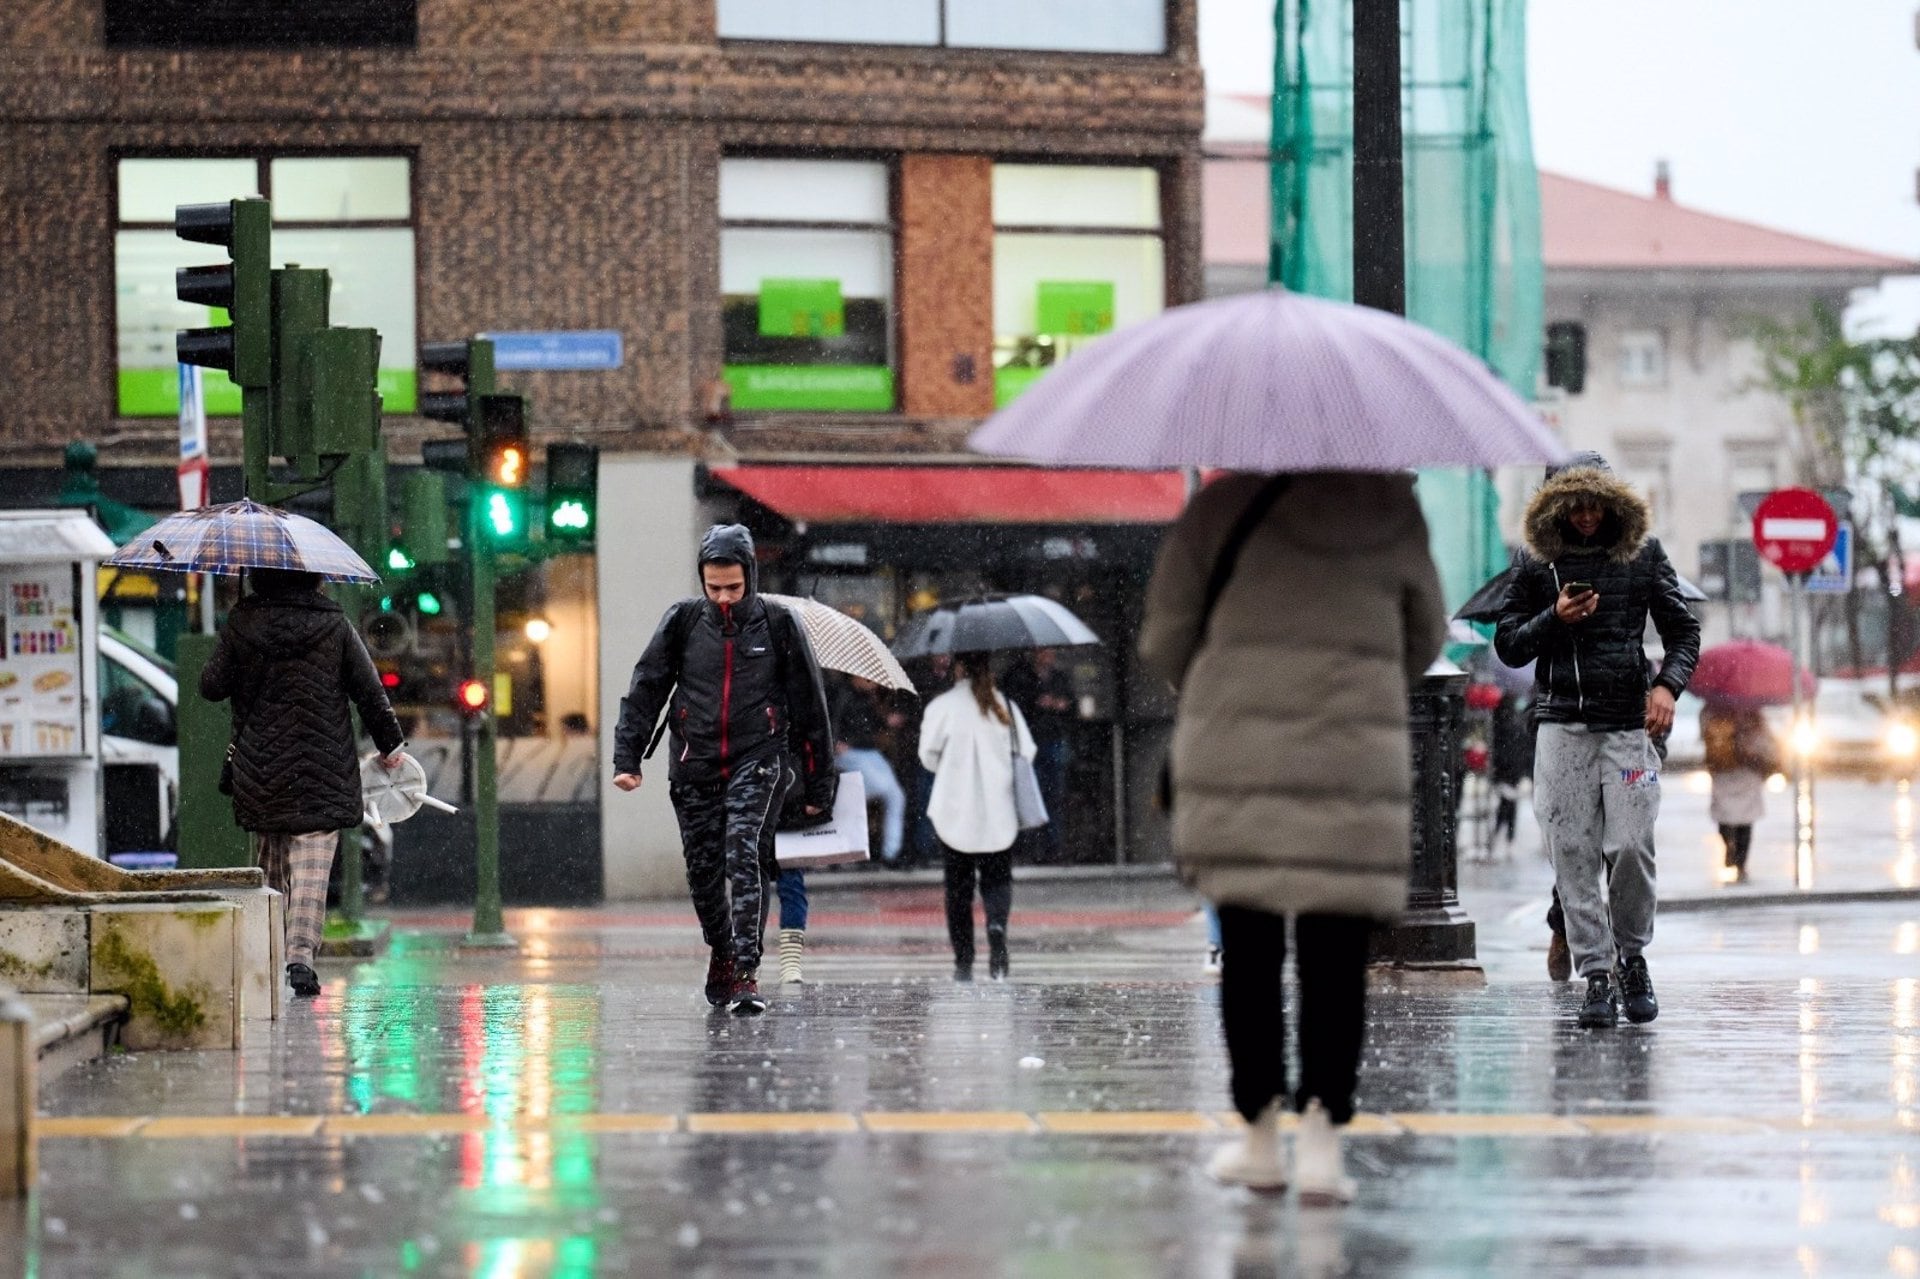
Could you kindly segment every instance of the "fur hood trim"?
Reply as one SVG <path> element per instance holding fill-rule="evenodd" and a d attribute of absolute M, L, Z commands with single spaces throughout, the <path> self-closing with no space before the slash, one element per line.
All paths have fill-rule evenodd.
<path fill-rule="evenodd" d="M 1645 544 L 1651 529 L 1651 507 L 1628 483 L 1610 471 L 1586 466 L 1565 469 L 1544 483 L 1529 502 L 1524 519 L 1524 530 L 1530 552 L 1541 561 L 1552 562 L 1573 551 L 1604 549 L 1610 559 L 1622 563 L 1633 561 Z M 1566 520 L 1569 514 L 1583 499 L 1597 500 L 1607 513 L 1596 544 L 1582 544 Z"/>

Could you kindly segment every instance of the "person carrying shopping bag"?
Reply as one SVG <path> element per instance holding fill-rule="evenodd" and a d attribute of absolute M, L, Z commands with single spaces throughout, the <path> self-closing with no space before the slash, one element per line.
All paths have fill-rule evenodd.
<path fill-rule="evenodd" d="M 1277 1191 L 1290 1180 L 1278 1139 L 1278 1112 L 1289 1106 L 1302 1114 L 1292 1174 L 1304 1203 L 1347 1203 L 1356 1191 L 1343 1169 L 1339 1131 L 1352 1117 L 1365 1028 L 1366 968 L 1371 931 L 1401 916 L 1408 895 L 1410 782 L 1408 691 L 1442 649 L 1447 623 L 1412 478 L 1403 474 L 1311 473 L 1229 476 L 1203 488 L 1167 536 L 1150 586 L 1139 646 L 1142 659 L 1180 694 L 1169 773 L 1173 844 L 1182 878 L 1218 907 L 1223 943 L 1221 1006 L 1235 1108 L 1248 1121 L 1247 1133 L 1215 1154 L 1208 1169 L 1218 1181 Z M 1282 985 L 1289 915 L 1293 920 L 1299 988 L 1299 1081 L 1289 1091 Z"/>
<path fill-rule="evenodd" d="M 251 591 L 232 611 L 200 676 L 200 694 L 209 701 L 232 700 L 233 733 L 220 788 L 231 796 L 236 825 L 249 833 L 255 862 L 265 871 L 268 885 L 286 896 L 286 975 L 295 995 L 308 998 L 321 992 L 312 964 L 324 923 L 327 887 L 340 830 L 359 827 L 365 814 L 352 712 L 356 708 L 387 769 L 399 767 L 404 736 L 367 650 L 339 604 L 321 593 L 323 578 L 316 573 L 260 568 L 247 572 Z"/>
<path fill-rule="evenodd" d="M 986 913 L 990 977 L 998 982 L 1009 975 L 1008 928 L 1012 896 L 1012 848 L 1022 827 L 1016 796 L 1016 757 L 1031 763 L 1037 750 L 1021 710 L 996 688 L 988 653 L 962 653 L 954 655 L 955 685 L 926 706 L 919 742 L 919 758 L 934 779 L 927 812 L 942 847 L 945 871 L 945 904 L 957 982 L 971 982 L 975 953 L 973 907 L 975 877 Z"/>

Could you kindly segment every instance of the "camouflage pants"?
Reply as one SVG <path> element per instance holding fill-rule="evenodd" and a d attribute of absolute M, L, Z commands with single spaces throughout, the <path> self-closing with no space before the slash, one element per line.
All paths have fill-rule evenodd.
<path fill-rule="evenodd" d="M 680 828 L 690 893 L 707 944 L 715 949 L 730 945 L 737 969 L 743 976 L 754 974 L 760 962 L 769 883 L 778 877 L 774 857 L 774 837 L 785 785 L 784 771 L 778 758 L 742 766 L 725 782 L 672 784 L 669 791 Z"/>

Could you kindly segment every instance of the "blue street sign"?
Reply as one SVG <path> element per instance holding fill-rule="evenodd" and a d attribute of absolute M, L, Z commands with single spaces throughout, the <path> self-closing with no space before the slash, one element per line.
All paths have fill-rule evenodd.
<path fill-rule="evenodd" d="M 599 371 L 621 368 L 624 358 L 623 334 L 614 330 L 578 330 L 487 333 L 482 335 L 494 342 L 494 362 L 496 370 Z"/>
<path fill-rule="evenodd" d="M 1828 555 L 1807 578 L 1806 589 L 1814 593 L 1847 594 L 1850 590 L 1853 582 L 1852 529 L 1850 524 L 1844 521 L 1839 524 L 1835 543 Z"/>

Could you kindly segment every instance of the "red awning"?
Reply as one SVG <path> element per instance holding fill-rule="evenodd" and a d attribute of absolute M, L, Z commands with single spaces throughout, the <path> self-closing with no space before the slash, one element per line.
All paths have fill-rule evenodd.
<path fill-rule="evenodd" d="M 1177 472 L 949 466 L 748 466 L 713 467 L 711 475 L 791 520 L 814 523 L 993 524 L 1163 524 L 1172 522 L 1185 506 L 1186 479 Z"/>

